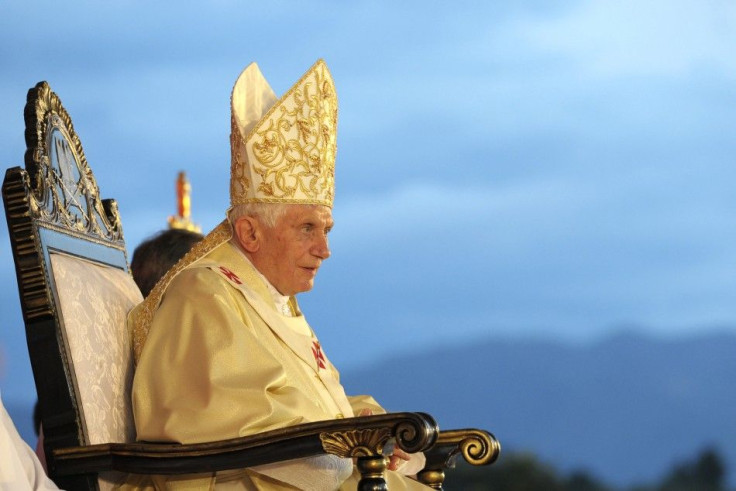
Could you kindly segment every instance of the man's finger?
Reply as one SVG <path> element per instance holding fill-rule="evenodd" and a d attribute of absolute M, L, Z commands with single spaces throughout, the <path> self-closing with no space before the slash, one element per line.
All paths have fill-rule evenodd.
<path fill-rule="evenodd" d="M 410 460 L 411 456 L 406 452 L 398 448 L 394 448 L 393 455 L 393 457 L 396 457 L 404 461 L 406 461 Z"/>
<path fill-rule="evenodd" d="M 404 461 L 396 456 L 391 456 L 387 467 L 388 470 L 394 471 L 398 470 L 399 467 L 403 462 Z"/>

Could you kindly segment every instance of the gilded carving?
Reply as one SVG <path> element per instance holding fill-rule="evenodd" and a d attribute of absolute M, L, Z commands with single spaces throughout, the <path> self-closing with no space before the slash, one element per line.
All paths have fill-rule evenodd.
<path fill-rule="evenodd" d="M 385 446 L 391 438 L 391 430 L 387 428 L 375 428 L 377 429 L 354 430 L 330 433 L 321 433 L 320 438 L 324 451 L 344 458 L 363 457 L 367 457 L 377 455 L 381 455 Z"/>
<path fill-rule="evenodd" d="M 460 446 L 462 454 L 466 461 L 472 465 L 487 465 L 493 463 L 498 457 L 500 453 L 500 443 L 490 434 L 484 431 L 476 430 L 465 433 L 465 438 L 461 441 Z"/>
<path fill-rule="evenodd" d="M 30 91 L 25 111 L 26 123 L 26 140 L 27 148 L 25 157 L 30 189 L 29 208 L 34 218 L 46 223 L 52 228 L 68 229 L 93 240 L 102 240 L 107 245 L 124 250 L 122 230 L 116 205 L 110 201 L 102 203 L 96 181 L 86 159 L 80 140 L 74 130 L 71 119 L 59 99 L 46 82 L 42 82 Z"/>
<path fill-rule="evenodd" d="M 458 430 L 442 431 L 439 436 L 437 442 L 437 447 L 453 447 L 446 459 L 446 465 L 452 466 L 455 457 L 460 453 L 468 464 L 477 466 L 493 464 L 500 454 L 501 449 L 500 444 L 496 438 L 491 434 L 483 430 L 473 429 Z"/>

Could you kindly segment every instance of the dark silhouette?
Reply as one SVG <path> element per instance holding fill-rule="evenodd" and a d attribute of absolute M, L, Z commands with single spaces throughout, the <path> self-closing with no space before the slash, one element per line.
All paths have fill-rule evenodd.
<path fill-rule="evenodd" d="M 726 489 L 725 480 L 725 466 L 719 454 L 712 448 L 707 448 L 700 453 L 696 460 L 676 465 L 660 486 L 658 491 L 687 491 L 691 490 L 706 491 L 720 491 Z"/>
<path fill-rule="evenodd" d="M 202 239 L 202 234 L 183 229 L 169 229 L 158 233 L 138 245 L 134 251 L 130 267 L 134 279 L 144 297 L 148 295 L 158 281 L 180 258 L 190 250 L 195 243 Z"/>
<path fill-rule="evenodd" d="M 575 470 L 566 474 L 543 462 L 531 453 L 507 452 L 494 466 L 483 468 L 472 468 L 460 460 L 456 470 L 448 475 L 443 487 L 447 491 L 459 490 L 468 491 L 663 491 L 725 491 L 729 489 L 726 479 L 726 467 L 722 457 L 716 449 L 709 447 L 701 451 L 691 460 L 674 464 L 670 471 L 664 475 L 659 482 L 639 484 L 627 487 L 618 487 L 603 482 L 585 470 Z"/>

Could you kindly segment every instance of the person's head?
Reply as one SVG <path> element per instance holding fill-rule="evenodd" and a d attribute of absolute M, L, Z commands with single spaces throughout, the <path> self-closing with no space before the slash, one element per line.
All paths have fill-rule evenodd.
<path fill-rule="evenodd" d="M 236 206 L 230 213 L 230 218 L 233 228 L 233 238 L 258 270 L 282 295 L 292 295 L 312 289 L 317 272 L 323 261 L 329 257 L 330 253 L 327 236 L 333 226 L 331 207 L 321 205 L 299 204 L 275 204 L 257 203 Z"/>
<path fill-rule="evenodd" d="M 195 243 L 202 239 L 202 234 L 182 229 L 169 229 L 160 232 L 142 242 L 134 251 L 130 267 L 134 280 L 145 298 L 161 277 L 183 256 L 188 252 Z"/>
<path fill-rule="evenodd" d="M 337 99 L 332 77 L 323 60 L 318 60 L 281 98 L 277 97 L 255 63 L 250 64 L 238 77 L 231 95 L 231 151 L 230 210 L 228 215 L 233 233 L 232 241 L 241 248 L 261 274 L 283 295 L 292 295 L 311 290 L 319 266 L 330 254 L 326 236 L 333 224 L 331 210 L 333 203 L 337 121 Z"/>

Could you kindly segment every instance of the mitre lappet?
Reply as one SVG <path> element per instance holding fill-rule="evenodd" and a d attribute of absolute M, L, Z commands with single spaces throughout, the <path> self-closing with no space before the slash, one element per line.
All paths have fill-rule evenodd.
<path fill-rule="evenodd" d="M 241 72 L 233 88 L 231 96 L 231 158 L 230 207 L 251 203 L 314 204 L 332 207 L 334 196 L 334 174 L 336 150 L 337 100 L 333 79 L 324 61 L 320 59 L 279 99 L 275 94 L 256 64 L 252 63 Z M 128 315 L 132 331 L 134 352 L 137 361 L 145 342 L 153 315 L 159 304 L 168 285 L 177 274 L 232 237 L 232 227 L 226 218 L 176 264 L 157 284 L 146 299 Z"/>

